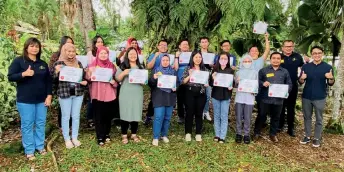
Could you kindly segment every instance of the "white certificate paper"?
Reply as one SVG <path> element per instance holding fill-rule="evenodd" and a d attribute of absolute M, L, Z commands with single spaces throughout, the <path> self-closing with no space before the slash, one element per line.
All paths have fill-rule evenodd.
<path fill-rule="evenodd" d="M 76 68 L 67 66 L 63 66 L 60 71 L 59 78 L 60 81 L 72 82 L 76 83 L 80 83 L 82 81 L 83 69 L 81 68 Z"/>
<path fill-rule="evenodd" d="M 202 53 L 203 61 L 204 64 L 214 64 L 214 62 L 215 54 L 213 53 Z"/>
<path fill-rule="evenodd" d="M 182 64 L 188 64 L 190 60 L 192 52 L 182 52 L 180 55 L 179 59 L 179 63 Z"/>
<path fill-rule="evenodd" d="M 88 57 L 84 55 L 78 55 L 77 54 L 76 59 L 82 64 L 83 68 L 87 68 L 88 64 Z"/>
<path fill-rule="evenodd" d="M 113 69 L 105 68 L 96 67 L 94 71 L 92 72 L 91 81 L 106 82 L 110 82 L 112 80 L 113 76 Z"/>
<path fill-rule="evenodd" d="M 170 58 L 170 65 L 173 66 L 174 64 L 175 59 L 175 55 L 171 54 L 168 54 Z"/>
<path fill-rule="evenodd" d="M 232 87 L 233 83 L 233 76 L 234 75 L 230 74 L 217 73 L 215 77 L 213 85 L 219 87 L 223 87 L 227 88 Z"/>
<path fill-rule="evenodd" d="M 208 84 L 209 74 L 210 73 L 206 71 L 194 70 L 193 70 L 190 77 L 190 82 L 193 83 L 204 84 Z"/>
<path fill-rule="evenodd" d="M 148 70 L 140 69 L 131 69 L 129 73 L 129 83 L 142 84 L 147 84 L 148 82 Z"/>
<path fill-rule="evenodd" d="M 159 88 L 170 88 L 168 89 L 176 88 L 176 76 L 168 75 L 162 75 L 158 77 L 158 81 L 157 86 Z"/>
<path fill-rule="evenodd" d="M 251 80 L 247 79 L 243 79 L 239 81 L 238 89 L 236 89 L 240 92 L 254 93 L 258 93 L 258 89 L 259 85 L 258 84 L 258 80 Z"/>
<path fill-rule="evenodd" d="M 109 59 L 111 62 L 115 62 L 118 54 L 121 52 L 119 51 L 109 50 Z"/>
<path fill-rule="evenodd" d="M 254 22 L 253 29 L 253 33 L 260 34 L 265 34 L 267 32 L 268 24 L 264 22 L 260 21 L 255 23 Z"/>
<path fill-rule="evenodd" d="M 144 56 L 142 55 L 138 55 L 139 60 L 140 64 L 143 64 L 144 60 Z"/>
<path fill-rule="evenodd" d="M 269 86 L 269 90 L 268 95 L 269 97 L 286 98 L 288 98 L 289 94 L 288 93 L 288 88 L 289 86 L 285 84 L 272 84 Z"/>

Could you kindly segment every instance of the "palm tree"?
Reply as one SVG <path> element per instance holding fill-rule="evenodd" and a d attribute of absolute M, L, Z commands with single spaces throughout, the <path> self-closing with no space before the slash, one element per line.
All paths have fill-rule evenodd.
<path fill-rule="evenodd" d="M 62 5 L 61 9 L 66 18 L 68 22 L 68 26 L 70 33 L 71 37 L 74 38 L 74 20 L 77 13 L 77 5 L 75 1 L 73 0 L 64 0 L 66 1 L 62 3 Z"/>

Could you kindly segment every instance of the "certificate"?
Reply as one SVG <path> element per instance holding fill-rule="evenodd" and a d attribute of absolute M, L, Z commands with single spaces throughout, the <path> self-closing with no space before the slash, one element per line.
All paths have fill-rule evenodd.
<path fill-rule="evenodd" d="M 115 62 L 118 54 L 121 52 L 119 51 L 109 50 L 109 59 L 111 62 Z"/>
<path fill-rule="evenodd" d="M 225 87 L 227 88 L 232 87 L 233 83 L 233 76 L 234 75 L 230 74 L 217 73 L 214 80 L 214 84 L 212 85 L 219 87 Z"/>
<path fill-rule="evenodd" d="M 239 81 L 238 90 L 237 88 L 238 92 L 256 93 L 258 93 L 258 80 L 251 80 L 247 79 L 243 79 Z"/>
<path fill-rule="evenodd" d="M 171 88 L 176 88 L 176 76 L 168 75 L 162 75 L 158 77 L 158 81 L 157 86 L 159 88 L 168 88 L 173 89 Z"/>
<path fill-rule="evenodd" d="M 271 84 L 269 87 L 269 89 L 268 96 L 271 97 L 284 98 L 288 98 L 288 88 L 289 86 L 285 84 Z"/>
<path fill-rule="evenodd" d="M 140 69 L 131 69 L 129 73 L 129 83 L 143 84 L 147 84 L 148 82 L 148 70 Z"/>
<path fill-rule="evenodd" d="M 174 64 L 175 59 L 175 55 L 171 54 L 168 54 L 170 58 L 170 65 L 173 66 Z"/>
<path fill-rule="evenodd" d="M 83 73 L 83 69 L 82 68 L 78 68 L 66 66 L 63 66 L 60 71 L 59 77 L 59 81 L 64 81 L 69 82 L 80 83 L 82 80 Z"/>
<path fill-rule="evenodd" d="M 193 83 L 204 84 L 208 84 L 209 74 L 210 73 L 206 71 L 194 70 L 193 70 L 190 77 L 190 82 Z"/>
<path fill-rule="evenodd" d="M 214 62 L 215 54 L 213 53 L 202 53 L 203 61 L 204 64 L 214 64 Z"/>
<path fill-rule="evenodd" d="M 264 22 L 260 21 L 255 23 L 254 22 L 253 29 L 253 33 L 260 34 L 265 34 L 267 31 L 268 24 Z"/>
<path fill-rule="evenodd" d="M 113 76 L 113 69 L 105 68 L 95 67 L 97 68 L 93 68 L 95 69 L 92 73 L 91 77 L 91 81 L 106 82 L 110 82 L 112 80 Z"/>
<path fill-rule="evenodd" d="M 144 60 L 144 56 L 142 55 L 138 55 L 140 65 L 141 64 L 143 64 Z"/>
<path fill-rule="evenodd" d="M 179 59 L 179 63 L 182 64 L 188 64 L 190 60 L 191 54 L 193 52 L 182 52 L 180 55 Z"/>
<path fill-rule="evenodd" d="M 78 55 L 77 54 L 76 59 L 82 64 L 83 68 L 87 68 L 88 64 L 88 57 L 84 55 Z"/>

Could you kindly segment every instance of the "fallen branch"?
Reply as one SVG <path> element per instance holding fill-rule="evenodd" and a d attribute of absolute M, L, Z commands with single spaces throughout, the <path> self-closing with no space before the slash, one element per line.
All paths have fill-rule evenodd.
<path fill-rule="evenodd" d="M 56 135 L 53 135 L 52 139 L 49 140 L 47 146 L 48 153 L 49 152 L 51 152 L 52 157 L 55 168 L 57 172 L 59 171 L 59 170 L 55 154 L 54 153 L 51 148 L 53 143 L 59 136 L 59 134 L 54 134 Z"/>

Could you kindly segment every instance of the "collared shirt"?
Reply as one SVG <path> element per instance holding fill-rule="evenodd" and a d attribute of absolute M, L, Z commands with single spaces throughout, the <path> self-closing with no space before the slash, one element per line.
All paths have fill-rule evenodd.
<path fill-rule="evenodd" d="M 311 63 L 305 64 L 302 68 L 301 75 L 303 72 L 307 74 L 307 78 L 305 80 L 305 85 L 303 91 L 302 97 L 306 99 L 313 100 L 321 100 L 326 98 L 328 85 L 331 86 L 335 83 L 330 84 L 328 80 L 327 78 L 326 80 L 325 74 L 329 72 L 332 68 L 332 66 L 324 62 L 322 62 L 318 65 L 313 62 Z"/>
<path fill-rule="evenodd" d="M 279 105 L 283 104 L 284 99 L 282 98 L 268 97 L 268 92 L 269 88 L 263 86 L 263 83 L 267 81 L 271 83 L 269 84 L 287 84 L 289 88 L 288 87 L 288 91 L 289 93 L 292 89 L 292 83 L 289 74 L 289 72 L 285 69 L 281 67 L 280 67 L 276 70 L 270 65 L 260 70 L 258 76 L 259 74 L 259 94 L 263 102 L 269 104 L 274 104 Z"/>
<path fill-rule="evenodd" d="M 285 68 L 288 71 L 293 84 L 295 85 L 293 86 L 297 86 L 298 76 L 298 68 L 303 66 L 304 64 L 304 62 L 302 56 L 299 54 L 294 52 L 289 56 L 285 56 L 287 55 L 282 54 L 281 67 Z"/>

